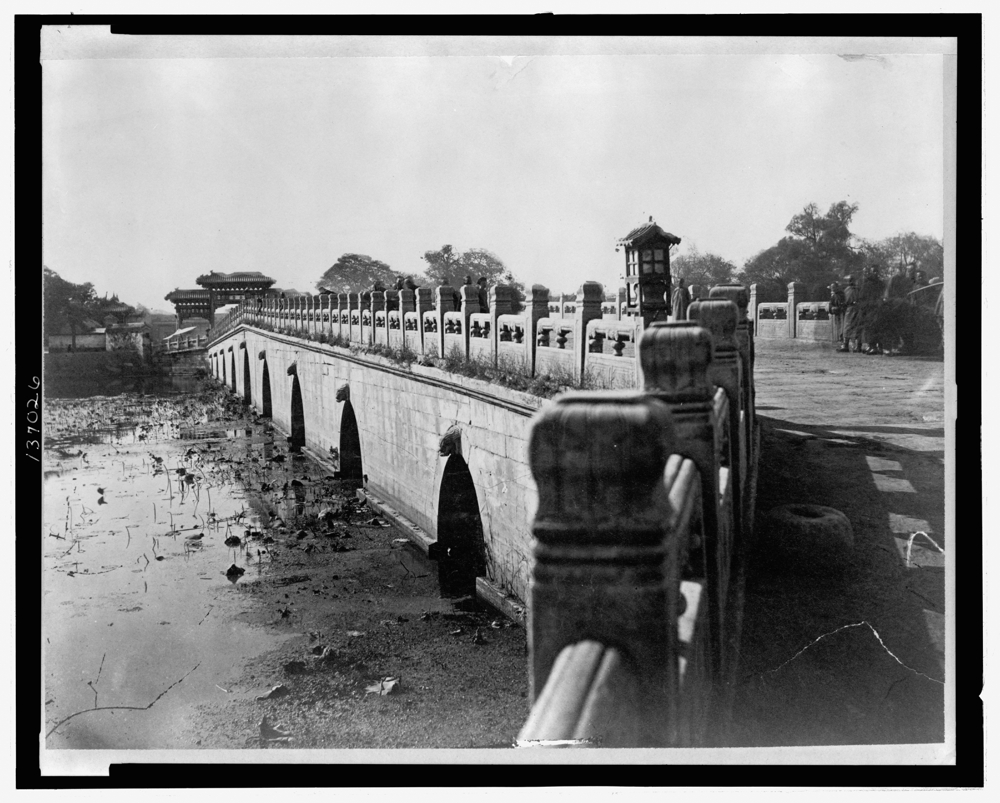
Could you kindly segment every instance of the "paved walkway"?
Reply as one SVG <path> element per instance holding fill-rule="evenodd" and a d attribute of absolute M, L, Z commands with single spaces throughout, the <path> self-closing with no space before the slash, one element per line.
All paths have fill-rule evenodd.
<path fill-rule="evenodd" d="M 814 503 L 838 508 L 851 519 L 855 540 L 854 557 L 842 576 L 797 577 L 786 568 L 771 568 L 761 548 L 752 557 L 747 590 L 741 661 L 731 737 L 743 745 L 934 743 L 943 739 L 944 625 L 944 558 L 949 546 L 944 533 L 944 364 L 937 360 L 836 353 L 828 348 L 760 339 L 756 346 L 756 401 L 762 429 L 758 517 L 777 504 Z"/>

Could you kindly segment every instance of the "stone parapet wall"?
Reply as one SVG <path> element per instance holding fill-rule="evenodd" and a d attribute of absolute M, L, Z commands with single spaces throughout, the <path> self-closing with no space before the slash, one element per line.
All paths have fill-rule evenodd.
<path fill-rule="evenodd" d="M 548 289 L 535 285 L 521 312 L 512 313 L 513 288 L 501 285 L 491 288 L 489 308 L 482 311 L 475 288 L 459 288 L 460 305 L 455 307 L 456 290 L 448 286 L 398 291 L 381 291 L 307 297 L 254 299 L 243 302 L 210 330 L 209 344 L 219 340 L 242 324 L 313 342 L 406 349 L 421 357 L 438 358 L 455 356 L 499 365 L 502 356 L 505 367 L 518 366 L 528 378 L 549 373 L 576 381 L 585 376 L 604 376 L 616 387 L 634 386 L 638 318 L 622 315 L 619 295 L 605 300 L 602 285 L 586 281 L 577 293 L 550 298 Z M 594 349 L 594 338 L 600 341 L 605 330 L 588 329 L 593 321 L 630 334 L 623 337 L 624 348 L 616 351 L 613 343 Z M 623 361 L 631 361 L 631 370 Z"/>

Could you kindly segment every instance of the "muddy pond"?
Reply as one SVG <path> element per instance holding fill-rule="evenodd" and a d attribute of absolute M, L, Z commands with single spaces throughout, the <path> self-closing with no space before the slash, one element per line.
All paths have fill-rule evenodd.
<path fill-rule="evenodd" d="M 43 624 L 44 730 L 47 748 L 97 748 L 477 746 L 510 743 L 527 712 L 524 631 L 491 612 L 441 595 L 435 565 L 362 507 L 334 469 L 290 450 L 282 433 L 216 385 L 208 383 L 196 391 L 47 400 L 43 511 Z M 388 679 L 403 677 L 391 697 L 367 691 Z M 298 738 L 264 739 L 272 721 L 281 728 L 270 735 L 297 734 Z M 394 728 L 374 727 L 388 714 L 397 718 Z M 274 686 L 282 686 L 281 701 L 267 699 Z M 455 727 L 427 730 L 451 718 Z"/>

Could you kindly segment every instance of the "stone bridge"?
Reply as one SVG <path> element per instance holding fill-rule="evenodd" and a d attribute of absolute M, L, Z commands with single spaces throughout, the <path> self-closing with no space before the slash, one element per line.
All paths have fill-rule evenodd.
<path fill-rule="evenodd" d="M 523 310 L 514 313 L 510 288 L 493 287 L 488 311 L 480 310 L 474 287 L 462 288 L 457 310 L 451 287 L 244 302 L 211 331 L 207 353 L 213 375 L 284 431 L 291 445 L 334 464 L 398 530 L 439 562 L 442 590 L 450 594 L 476 593 L 514 618 L 528 617 L 533 712 L 521 736 L 525 744 L 570 740 L 617 745 L 704 744 L 709 723 L 724 713 L 738 646 L 743 563 L 752 523 L 757 447 L 752 384 L 753 343 L 747 322 L 748 292 L 737 284 L 713 288 L 709 299 L 691 304 L 687 321 L 651 325 L 623 314 L 621 299 L 606 298 L 600 284 L 587 282 L 573 298 L 549 299 L 547 289 L 534 286 Z M 443 369 L 468 360 L 533 377 L 552 375 L 570 387 L 589 381 L 606 389 L 566 395 L 551 401 Z"/>

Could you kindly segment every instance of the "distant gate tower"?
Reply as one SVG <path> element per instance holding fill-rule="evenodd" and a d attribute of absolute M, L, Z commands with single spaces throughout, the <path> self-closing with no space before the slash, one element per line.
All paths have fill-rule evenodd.
<path fill-rule="evenodd" d="M 680 238 L 660 228 L 650 215 L 649 221 L 630 232 L 618 242 L 618 249 L 624 247 L 626 259 L 626 272 L 621 278 L 624 282 L 625 292 L 625 315 L 642 316 L 645 327 L 655 320 L 666 320 L 671 311 L 670 299 L 672 290 L 669 262 L 669 248 L 682 242 Z"/>
<path fill-rule="evenodd" d="M 236 272 L 227 274 L 212 271 L 197 278 L 196 283 L 204 289 L 175 289 L 164 298 L 174 303 L 178 321 L 178 328 L 182 327 L 184 318 L 197 317 L 207 319 L 213 326 L 215 310 L 223 306 L 248 298 L 263 297 L 276 280 L 255 271 Z"/>

